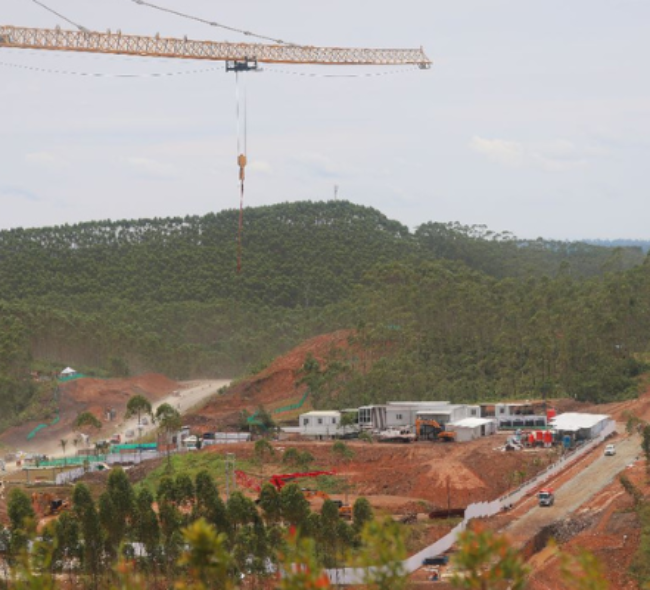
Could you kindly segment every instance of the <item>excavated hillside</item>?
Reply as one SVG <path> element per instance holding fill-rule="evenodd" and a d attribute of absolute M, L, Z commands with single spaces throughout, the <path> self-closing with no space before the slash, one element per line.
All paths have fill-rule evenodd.
<path fill-rule="evenodd" d="M 310 339 L 273 361 L 266 369 L 255 375 L 238 382 L 231 386 L 225 394 L 215 397 L 199 409 L 186 415 L 185 424 L 206 430 L 224 430 L 237 428 L 242 410 L 252 413 L 261 406 L 270 411 L 276 411 L 291 404 L 300 405 L 300 411 L 312 410 L 311 401 L 305 395 L 308 386 L 299 383 L 302 369 L 309 354 L 321 364 L 326 363 L 327 358 L 338 350 L 347 350 L 350 346 L 349 341 L 354 332 L 348 330 L 343 330 Z M 275 417 L 281 420 L 283 414 L 276 414 Z"/>
<path fill-rule="evenodd" d="M 179 383 L 159 374 L 145 374 L 131 378 L 117 379 L 80 378 L 59 385 L 58 398 L 58 416 L 43 422 L 28 422 L 9 429 L 0 435 L 0 440 L 5 446 L 29 452 L 42 452 L 54 442 L 58 443 L 59 439 L 65 438 L 72 429 L 73 423 L 79 413 L 89 411 L 103 423 L 108 409 L 114 409 L 118 421 L 124 416 L 128 399 L 137 394 L 143 395 L 153 403 L 169 395 L 179 387 Z M 46 424 L 44 428 L 38 429 L 34 437 L 27 437 L 42 424 Z M 102 436 L 103 430 L 97 434 Z"/>

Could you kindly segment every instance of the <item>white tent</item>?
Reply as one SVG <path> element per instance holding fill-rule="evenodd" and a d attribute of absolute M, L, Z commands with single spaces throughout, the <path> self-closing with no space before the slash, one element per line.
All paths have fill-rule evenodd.
<path fill-rule="evenodd" d="M 72 375 L 77 373 L 77 371 L 70 367 L 66 367 L 60 374 L 63 376 L 67 376 Z"/>

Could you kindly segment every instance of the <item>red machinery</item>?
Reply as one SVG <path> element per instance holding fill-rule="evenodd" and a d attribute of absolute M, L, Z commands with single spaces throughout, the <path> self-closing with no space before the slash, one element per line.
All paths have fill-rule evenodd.
<path fill-rule="evenodd" d="M 334 472 L 324 471 L 315 471 L 313 472 L 309 472 L 286 474 L 279 474 L 273 475 L 269 478 L 269 482 L 276 487 L 278 491 L 282 489 L 287 483 L 295 479 L 313 477 L 324 475 L 334 475 Z"/>

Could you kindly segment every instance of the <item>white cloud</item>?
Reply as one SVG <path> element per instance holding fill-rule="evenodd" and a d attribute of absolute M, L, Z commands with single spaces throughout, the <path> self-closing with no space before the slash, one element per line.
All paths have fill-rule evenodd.
<path fill-rule="evenodd" d="M 175 176 L 176 174 L 174 167 L 164 164 L 161 162 L 150 158 L 142 157 L 131 157 L 126 159 L 127 164 L 138 173 L 149 177 L 160 178 L 170 178 Z"/>
<path fill-rule="evenodd" d="M 523 165 L 525 160 L 525 149 L 523 144 L 517 142 L 498 139 L 492 140 L 474 136 L 470 142 L 471 149 L 485 155 L 492 161 L 511 167 L 519 167 Z"/>
<path fill-rule="evenodd" d="M 68 162 L 64 159 L 51 152 L 44 152 L 36 152 L 27 154 L 25 157 L 26 162 L 46 169 L 50 171 L 58 172 L 68 167 Z"/>
<path fill-rule="evenodd" d="M 251 162 L 247 165 L 247 169 L 253 172 L 265 174 L 273 174 L 274 170 L 272 166 L 268 161 L 262 160 L 256 160 Z"/>
<path fill-rule="evenodd" d="M 35 201 L 41 201 L 40 197 L 36 194 L 28 190 L 19 187 L 7 185 L 0 185 L 0 198 L 8 198 L 20 200 Z"/>
<path fill-rule="evenodd" d="M 338 165 L 329 158 L 321 154 L 313 153 L 305 153 L 299 155 L 294 158 L 295 163 L 299 166 L 311 176 L 323 178 L 334 178 L 341 175 L 342 171 Z"/>
<path fill-rule="evenodd" d="M 605 156 L 608 152 L 594 150 L 593 146 L 582 149 L 567 139 L 558 139 L 546 142 L 528 143 L 499 139 L 486 139 L 474 135 L 469 144 L 471 149 L 486 156 L 489 160 L 506 166 L 515 168 L 532 167 L 551 172 L 557 172 L 570 170 L 587 165 L 590 157 Z"/>

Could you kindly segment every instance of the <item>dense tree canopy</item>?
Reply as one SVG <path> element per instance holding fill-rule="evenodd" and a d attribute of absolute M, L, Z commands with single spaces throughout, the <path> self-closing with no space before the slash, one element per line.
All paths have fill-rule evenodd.
<path fill-rule="evenodd" d="M 484 227 L 427 221 L 413 232 L 371 208 L 335 201 L 290 203 L 246 210 L 244 217 L 244 253 L 242 274 L 236 274 L 236 211 L 201 217 L 92 222 L 70 226 L 0 232 L 0 414 L 6 423 L 24 414 L 39 396 L 29 371 L 34 362 L 72 365 L 106 377 L 155 370 L 175 378 L 234 376 L 255 370 L 308 337 L 340 328 L 358 328 L 358 344 L 368 350 L 364 365 L 353 357 L 333 359 L 298 376 L 311 391 L 317 404 L 346 403 L 404 397 L 463 399 L 560 393 L 587 399 L 605 399 L 631 392 L 648 343 L 648 269 L 641 246 L 608 248 L 580 243 L 519 239 L 509 234 L 495 234 Z"/>

